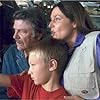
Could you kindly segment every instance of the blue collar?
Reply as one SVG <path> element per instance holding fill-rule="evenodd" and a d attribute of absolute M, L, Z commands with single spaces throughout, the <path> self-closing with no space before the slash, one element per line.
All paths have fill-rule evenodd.
<path fill-rule="evenodd" d="M 79 33 L 77 37 L 75 42 L 74 47 L 75 48 L 81 45 L 85 38 L 85 35 L 83 33 Z"/>

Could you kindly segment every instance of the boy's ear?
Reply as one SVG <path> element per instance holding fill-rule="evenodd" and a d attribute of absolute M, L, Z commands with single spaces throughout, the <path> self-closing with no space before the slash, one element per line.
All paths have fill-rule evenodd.
<path fill-rule="evenodd" d="M 57 69 L 57 61 L 55 59 L 51 59 L 49 63 L 49 71 L 53 71 Z"/>

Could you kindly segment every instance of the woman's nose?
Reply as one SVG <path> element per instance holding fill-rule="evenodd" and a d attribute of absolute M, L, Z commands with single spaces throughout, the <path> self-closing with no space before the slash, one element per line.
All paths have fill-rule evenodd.
<path fill-rule="evenodd" d="M 48 26 L 50 29 L 51 27 L 51 21 Z"/>
<path fill-rule="evenodd" d="M 50 29 L 53 27 L 54 27 L 54 25 L 53 21 L 50 21 L 49 25 L 48 25 Z"/>

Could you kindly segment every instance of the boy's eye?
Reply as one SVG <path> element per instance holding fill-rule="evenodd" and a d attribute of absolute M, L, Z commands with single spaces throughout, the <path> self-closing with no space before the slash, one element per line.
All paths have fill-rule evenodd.
<path fill-rule="evenodd" d="M 31 66 L 34 66 L 36 64 L 31 64 Z"/>

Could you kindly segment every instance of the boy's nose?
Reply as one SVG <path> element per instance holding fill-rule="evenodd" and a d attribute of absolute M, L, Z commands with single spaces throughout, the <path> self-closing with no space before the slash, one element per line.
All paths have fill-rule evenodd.
<path fill-rule="evenodd" d="M 31 74 L 30 69 L 29 67 L 28 74 L 30 75 Z"/>
<path fill-rule="evenodd" d="M 30 76 L 32 73 L 31 68 L 29 68 L 28 73 Z"/>

